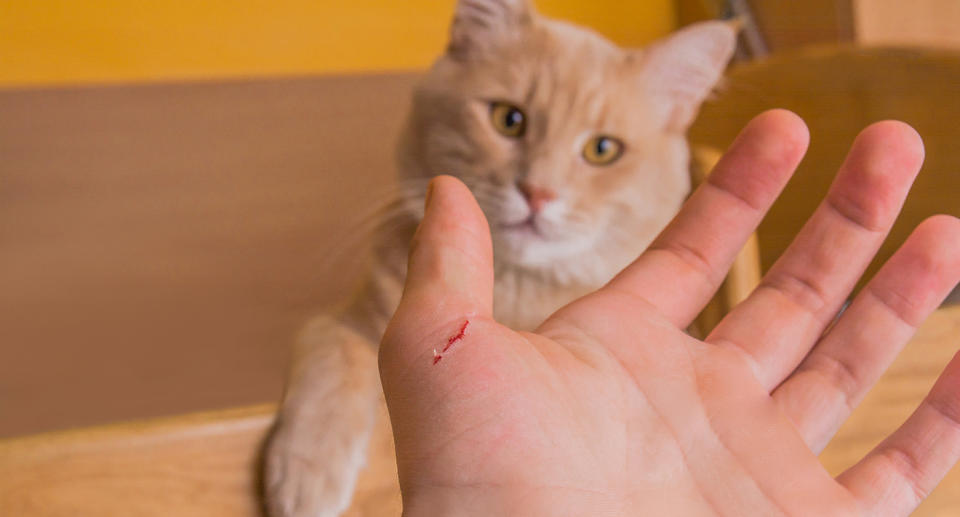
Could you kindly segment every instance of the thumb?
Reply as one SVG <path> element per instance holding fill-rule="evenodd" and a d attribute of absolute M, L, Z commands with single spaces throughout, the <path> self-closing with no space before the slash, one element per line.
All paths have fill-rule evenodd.
<path fill-rule="evenodd" d="M 449 176 L 438 176 L 432 180 L 428 188 L 425 204 L 425 214 L 411 242 L 406 280 L 400 305 L 391 324 L 392 330 L 415 329 L 418 334 L 444 329 L 450 322 L 470 317 L 492 318 L 493 280 L 493 253 L 488 223 L 468 188 L 461 181 Z"/>

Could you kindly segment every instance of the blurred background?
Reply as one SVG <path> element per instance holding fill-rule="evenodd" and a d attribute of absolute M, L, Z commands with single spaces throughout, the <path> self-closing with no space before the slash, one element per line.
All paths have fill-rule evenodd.
<path fill-rule="evenodd" d="M 274 401 L 280 396 L 290 341 L 305 316 L 345 295 L 355 280 L 363 244 L 355 225 L 376 206 L 370 193 L 390 190 L 393 142 L 418 75 L 443 49 L 454 0 L 356 1 L 175 0 L 5 0 L 0 3 L 0 437 L 115 421 Z M 727 88 L 707 106 L 691 137 L 721 150 L 745 120 L 765 107 L 784 106 L 800 112 L 814 128 L 810 170 L 835 167 L 857 128 L 879 118 L 904 118 L 928 138 L 928 180 L 908 224 L 938 210 L 957 214 L 958 134 L 960 70 L 954 51 L 960 46 L 960 4 L 954 0 L 811 0 L 806 2 L 673 0 L 538 0 L 542 13 L 592 27 L 621 45 L 639 46 L 693 21 L 738 13 L 748 21 L 740 58 Z M 763 265 L 768 265 L 827 181 L 812 172 L 797 189 L 799 202 L 784 205 L 761 233 Z M 890 239 L 898 244 L 906 229 Z"/>

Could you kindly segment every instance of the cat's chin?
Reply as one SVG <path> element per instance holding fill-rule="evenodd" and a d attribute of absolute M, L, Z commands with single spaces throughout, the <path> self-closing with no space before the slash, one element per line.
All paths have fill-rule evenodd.
<path fill-rule="evenodd" d="M 590 239 L 561 239 L 548 236 L 532 227 L 519 226 L 506 229 L 501 229 L 493 236 L 496 262 L 501 266 L 524 270 L 533 273 L 551 277 L 564 282 L 574 281 L 573 277 L 580 277 L 574 270 L 583 269 L 583 258 L 593 245 Z"/>

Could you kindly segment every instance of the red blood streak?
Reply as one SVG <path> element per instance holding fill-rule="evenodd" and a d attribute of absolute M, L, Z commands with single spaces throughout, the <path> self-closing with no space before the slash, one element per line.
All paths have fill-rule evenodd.
<path fill-rule="evenodd" d="M 459 330 L 457 334 L 449 338 L 445 346 L 439 353 L 434 350 L 434 355 L 433 364 L 435 365 L 440 362 L 442 358 L 442 354 L 447 352 L 451 347 L 455 343 L 461 340 L 465 335 L 465 331 L 470 321 L 466 320 L 463 324 Z"/>
<path fill-rule="evenodd" d="M 441 352 L 442 353 L 446 352 L 454 343 L 460 340 L 464 337 L 466 329 L 470 321 L 465 321 L 461 327 L 457 335 L 453 336 L 454 337 L 449 338 L 446 345 Z"/>

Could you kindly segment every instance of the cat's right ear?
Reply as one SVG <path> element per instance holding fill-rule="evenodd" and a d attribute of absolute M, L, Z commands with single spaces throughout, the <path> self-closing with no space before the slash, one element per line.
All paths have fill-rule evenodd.
<path fill-rule="evenodd" d="M 652 45 L 642 52 L 641 59 L 645 81 L 651 92 L 663 101 L 659 104 L 664 110 L 665 127 L 683 133 L 693 121 L 701 104 L 711 92 L 721 77 L 736 48 L 740 24 L 736 21 L 707 21 L 691 25 Z"/>
<path fill-rule="evenodd" d="M 456 58 L 464 58 L 491 53 L 516 40 L 531 23 L 534 16 L 534 9 L 528 0 L 458 0 L 450 33 L 450 39 L 447 50 L 448 54 Z"/>

